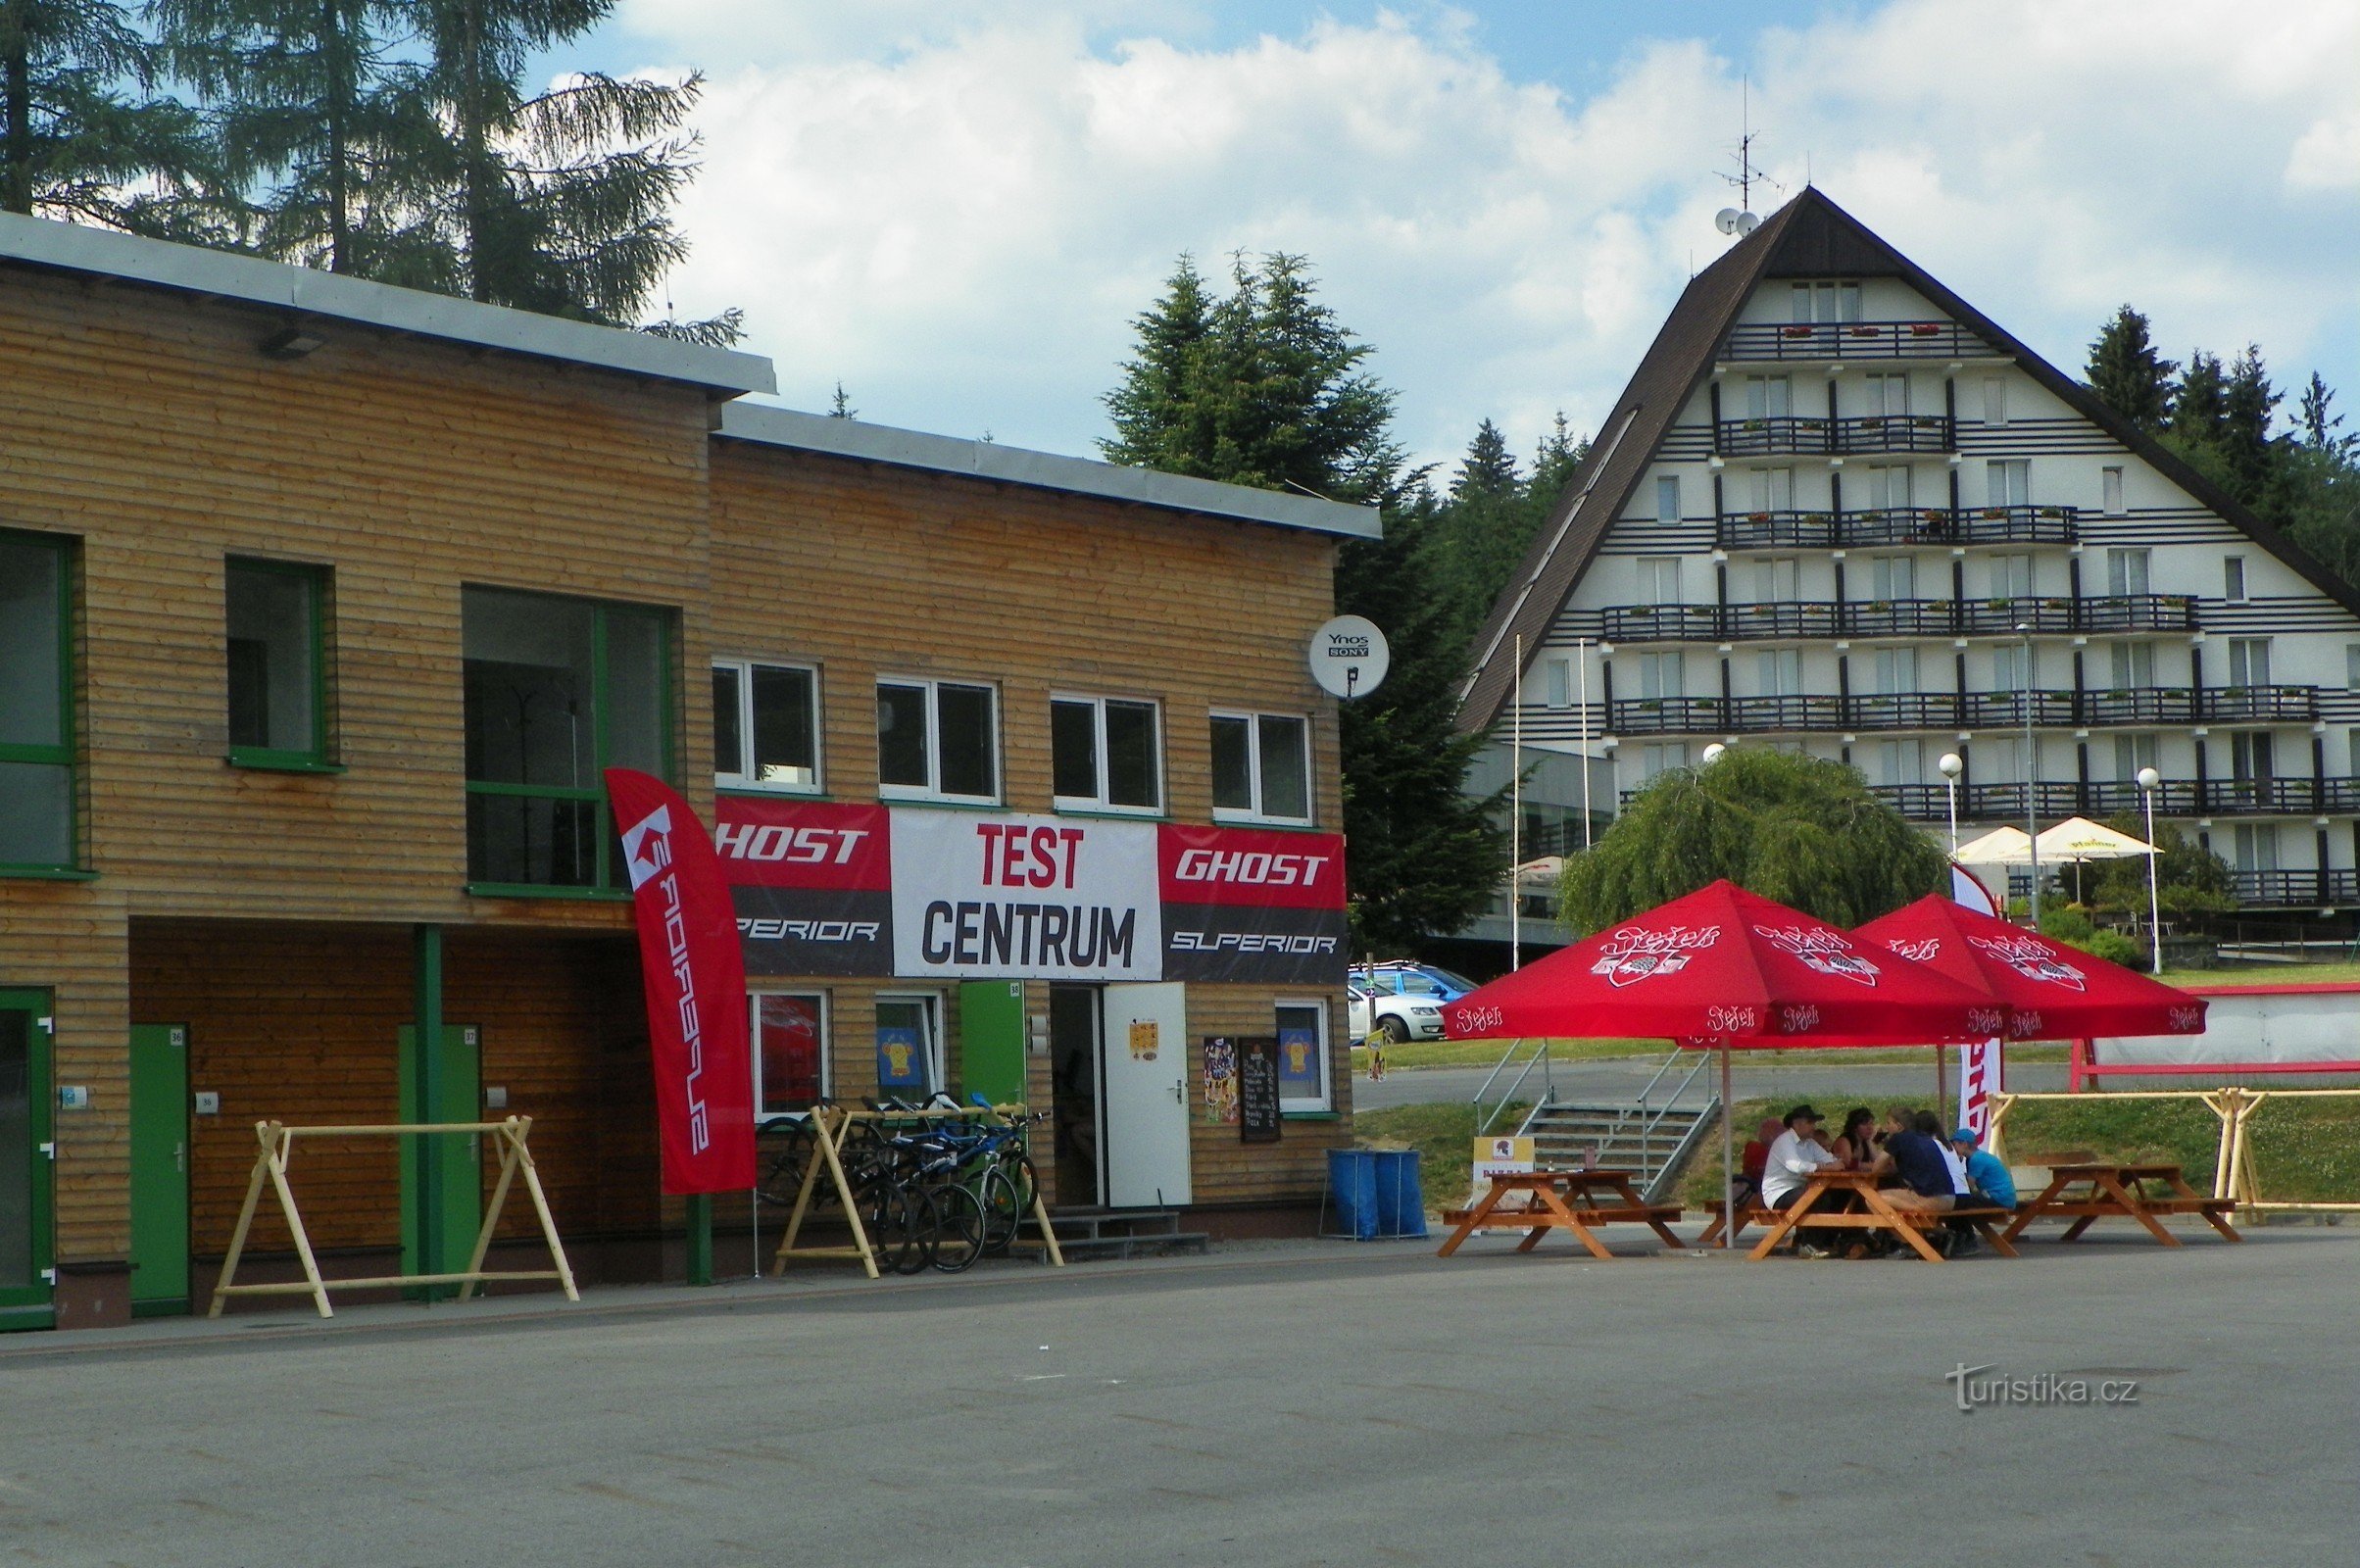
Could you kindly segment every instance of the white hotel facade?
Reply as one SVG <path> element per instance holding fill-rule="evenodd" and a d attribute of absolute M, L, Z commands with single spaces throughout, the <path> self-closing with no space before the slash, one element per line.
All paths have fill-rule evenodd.
<path fill-rule="evenodd" d="M 1813 190 L 1805 191 L 1691 282 L 1478 641 L 1461 722 L 1506 739 L 1521 638 L 1523 746 L 1587 758 L 1599 812 L 1665 769 L 1697 764 L 1706 745 L 1774 746 L 1848 761 L 1909 817 L 1942 832 L 1949 802 L 1938 760 L 1956 753 L 1961 834 L 1999 824 L 2141 810 L 2140 768 L 2161 773 L 2153 808 L 2224 857 L 2245 906 L 2317 912 L 2360 905 L 2360 595 Z"/>

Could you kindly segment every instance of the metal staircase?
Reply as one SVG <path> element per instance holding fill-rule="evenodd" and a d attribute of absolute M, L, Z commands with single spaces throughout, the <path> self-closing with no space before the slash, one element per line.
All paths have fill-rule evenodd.
<path fill-rule="evenodd" d="M 1553 1080 L 1553 1061 L 1546 1042 L 1496 1096 L 1492 1091 L 1528 1042 L 1515 1042 L 1474 1097 L 1479 1134 L 1487 1132 L 1540 1071 L 1537 1095 L 1515 1133 L 1535 1139 L 1535 1162 L 1542 1168 L 1578 1168 L 1586 1164 L 1637 1171 L 1644 1198 L 1650 1202 L 1667 1201 L 1688 1163 L 1717 1125 L 1724 1105 L 1704 1075 L 1712 1054 L 1700 1051 L 1674 1051 L 1632 1101 L 1617 1104 L 1559 1099 Z"/>

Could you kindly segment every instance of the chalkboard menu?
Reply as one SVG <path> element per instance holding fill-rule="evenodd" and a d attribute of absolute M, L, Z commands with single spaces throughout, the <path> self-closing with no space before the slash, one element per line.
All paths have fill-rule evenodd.
<path fill-rule="evenodd" d="M 1239 1079 L 1241 1142 L 1248 1143 L 1276 1142 L 1281 1137 L 1279 1042 L 1276 1037 L 1244 1037 L 1236 1040 Z"/>

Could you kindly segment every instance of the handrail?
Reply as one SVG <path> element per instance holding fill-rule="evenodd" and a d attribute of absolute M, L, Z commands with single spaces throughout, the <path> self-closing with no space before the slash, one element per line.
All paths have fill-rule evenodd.
<path fill-rule="evenodd" d="M 1470 1103 L 1479 1112 L 1476 1130 L 1478 1136 L 1488 1133 L 1507 1104 L 1511 1103 L 1536 1064 L 1544 1068 L 1543 1103 L 1553 1098 L 1553 1074 L 1549 1041 L 1543 1038 L 1538 1052 L 1532 1056 L 1488 1112 L 1482 1111 L 1484 1095 L 1526 1041 L 1520 1036 L 1511 1043 L 1503 1056 L 1471 1098 Z"/>

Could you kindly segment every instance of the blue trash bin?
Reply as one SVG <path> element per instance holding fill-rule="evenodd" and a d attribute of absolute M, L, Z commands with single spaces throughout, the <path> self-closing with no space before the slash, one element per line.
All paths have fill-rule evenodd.
<path fill-rule="evenodd" d="M 1351 1149 L 1328 1150 L 1330 1201 L 1334 1210 L 1334 1217 L 1322 1231 L 1323 1235 L 1358 1240 L 1373 1240 L 1378 1234 L 1378 1184 L 1376 1174 L 1376 1151 Z"/>
<path fill-rule="evenodd" d="M 1395 1238 L 1422 1238 L 1428 1236 L 1422 1194 L 1420 1152 L 1413 1150 L 1394 1152 L 1373 1152 L 1377 1235 Z"/>

